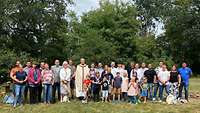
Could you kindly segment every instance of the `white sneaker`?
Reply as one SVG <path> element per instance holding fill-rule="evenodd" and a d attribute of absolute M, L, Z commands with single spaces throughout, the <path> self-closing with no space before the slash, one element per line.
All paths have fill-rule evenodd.
<path fill-rule="evenodd" d="M 151 99 L 154 101 L 157 99 L 155 98 Z"/>

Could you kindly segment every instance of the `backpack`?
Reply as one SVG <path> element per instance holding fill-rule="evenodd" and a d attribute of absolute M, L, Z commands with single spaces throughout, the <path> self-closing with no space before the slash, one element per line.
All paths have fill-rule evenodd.
<path fill-rule="evenodd" d="M 13 94 L 7 95 L 9 94 L 5 95 L 5 97 L 3 99 L 3 103 L 8 104 L 13 104 L 14 100 L 14 95 Z"/>

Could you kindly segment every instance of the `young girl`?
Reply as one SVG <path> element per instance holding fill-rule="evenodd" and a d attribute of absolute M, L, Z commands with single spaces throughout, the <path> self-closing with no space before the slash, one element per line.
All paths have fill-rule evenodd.
<path fill-rule="evenodd" d="M 140 98 L 144 100 L 144 102 L 145 104 L 147 99 L 148 93 L 148 87 L 147 78 L 145 76 L 143 79 L 143 82 L 140 87 L 141 87 L 141 97 Z"/>
<path fill-rule="evenodd" d="M 130 103 L 133 104 L 137 104 L 137 100 L 138 90 L 138 86 L 136 82 L 136 77 L 132 77 L 130 83 L 129 82 L 128 92 L 127 93 L 130 100 Z"/>
<path fill-rule="evenodd" d="M 122 98 L 125 102 L 127 100 L 127 96 L 128 86 L 128 80 L 129 82 L 128 76 L 126 72 L 124 72 L 122 78 Z"/>
<path fill-rule="evenodd" d="M 83 86 L 84 98 L 82 102 L 83 103 L 87 103 L 88 99 L 89 88 L 90 88 L 92 81 L 90 80 L 90 76 L 88 76 L 90 75 L 86 76 L 86 78 L 83 82 Z"/>

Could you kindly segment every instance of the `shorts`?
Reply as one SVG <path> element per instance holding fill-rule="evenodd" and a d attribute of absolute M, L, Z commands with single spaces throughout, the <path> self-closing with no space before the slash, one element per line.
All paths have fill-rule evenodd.
<path fill-rule="evenodd" d="M 113 89 L 111 84 L 110 86 L 109 84 L 109 91 L 108 89 L 109 94 L 111 94 Z"/>
<path fill-rule="evenodd" d="M 147 89 L 143 89 L 141 93 L 142 98 L 143 97 L 147 97 L 148 95 L 148 90 Z"/>
<path fill-rule="evenodd" d="M 121 94 L 121 88 L 114 88 L 113 90 L 113 94 Z"/>
<path fill-rule="evenodd" d="M 102 97 L 108 97 L 108 90 L 102 90 Z"/>

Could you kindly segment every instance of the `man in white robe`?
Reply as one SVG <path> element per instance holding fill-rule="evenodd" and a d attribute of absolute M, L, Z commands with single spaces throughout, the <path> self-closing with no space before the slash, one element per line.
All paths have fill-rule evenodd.
<path fill-rule="evenodd" d="M 79 98 L 84 96 L 83 89 L 83 82 L 86 78 L 87 75 L 89 75 L 89 70 L 88 65 L 85 64 L 85 59 L 83 58 L 80 59 L 80 64 L 78 65 L 77 66 L 75 74 L 75 79 L 76 93 L 76 97 L 80 97 Z"/>

